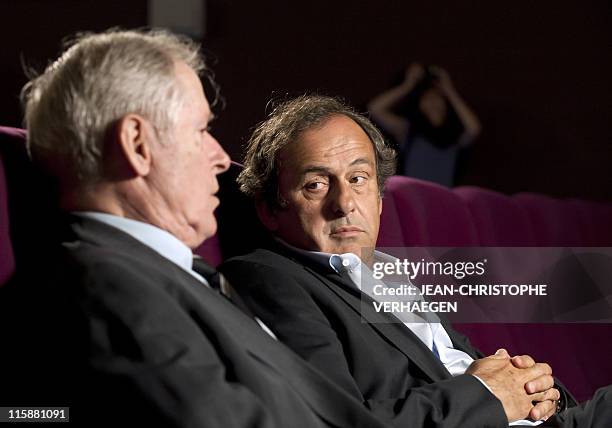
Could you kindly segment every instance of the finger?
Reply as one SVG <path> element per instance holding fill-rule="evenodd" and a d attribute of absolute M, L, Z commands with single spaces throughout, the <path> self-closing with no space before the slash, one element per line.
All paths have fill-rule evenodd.
<path fill-rule="evenodd" d="M 510 358 L 510 357 L 506 349 L 502 348 L 499 348 L 493 356 L 506 359 L 506 358 Z"/>
<path fill-rule="evenodd" d="M 506 360 L 510 358 L 510 357 L 506 350 L 502 348 L 496 351 L 496 353 L 483 358 L 481 359 L 493 359 Z"/>
<path fill-rule="evenodd" d="M 533 367 L 536 363 L 534 359 L 531 356 L 527 355 L 523 355 L 519 356 L 516 356 L 511 358 L 511 360 L 514 366 L 518 368 L 528 368 Z"/>
<path fill-rule="evenodd" d="M 546 363 L 536 363 L 534 366 L 521 370 L 522 375 L 523 375 L 526 382 L 530 381 L 544 375 L 552 375 L 552 368 Z"/>
<path fill-rule="evenodd" d="M 548 401 L 539 402 L 530 410 L 529 414 L 529 418 L 535 421 L 541 420 L 545 420 L 552 416 L 555 412 L 556 406 L 556 401 L 546 400 Z"/>
<path fill-rule="evenodd" d="M 488 371 L 503 367 L 507 363 L 500 359 L 493 356 L 489 356 L 481 359 L 476 360 L 471 363 L 466 370 L 466 374 L 476 374 L 477 376 L 483 371 Z"/>
<path fill-rule="evenodd" d="M 546 391 L 533 394 L 529 396 L 533 403 L 549 401 L 555 401 L 560 399 L 560 393 L 558 389 L 554 388 L 550 388 L 550 389 Z"/>
<path fill-rule="evenodd" d="M 535 379 L 531 380 L 525 384 L 525 390 L 528 394 L 532 394 L 546 391 L 554 386 L 554 378 L 550 375 L 543 375 Z"/>

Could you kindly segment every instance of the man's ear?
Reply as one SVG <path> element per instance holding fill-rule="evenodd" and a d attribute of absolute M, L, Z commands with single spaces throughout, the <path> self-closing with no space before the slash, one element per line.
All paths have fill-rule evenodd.
<path fill-rule="evenodd" d="M 153 131 L 151 126 L 147 120 L 141 116 L 136 114 L 128 114 L 120 119 L 116 127 L 117 139 L 121 150 L 128 164 L 136 175 L 140 176 L 144 176 L 148 175 L 151 167 L 151 144 L 153 140 Z"/>
<path fill-rule="evenodd" d="M 267 229 L 272 232 L 276 231 L 278 228 L 278 223 L 277 219 L 276 214 L 268 205 L 265 201 L 257 201 L 255 205 L 257 214 L 260 220 Z"/>

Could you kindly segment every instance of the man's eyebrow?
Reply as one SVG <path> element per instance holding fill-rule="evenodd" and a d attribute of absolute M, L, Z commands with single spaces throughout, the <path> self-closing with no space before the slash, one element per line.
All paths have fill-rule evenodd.
<path fill-rule="evenodd" d="M 349 166 L 353 166 L 363 164 L 371 165 L 373 164 L 370 159 L 369 161 L 367 158 L 357 158 L 350 163 Z"/>
<path fill-rule="evenodd" d="M 322 166 L 308 166 L 301 170 L 301 175 L 304 176 L 312 173 L 325 174 L 329 173 L 330 169 L 326 167 Z"/>
<path fill-rule="evenodd" d="M 303 169 L 300 172 L 302 176 L 309 174 L 327 174 L 331 171 L 329 167 L 317 165 L 313 165 L 311 166 L 307 166 Z M 350 163 L 349 166 L 361 165 L 364 164 L 368 165 L 372 165 L 372 162 L 366 158 L 357 158 Z"/>

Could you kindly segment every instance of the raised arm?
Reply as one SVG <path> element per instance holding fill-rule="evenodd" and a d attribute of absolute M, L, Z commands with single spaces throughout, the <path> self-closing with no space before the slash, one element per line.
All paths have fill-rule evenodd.
<path fill-rule="evenodd" d="M 412 63 L 406 71 L 405 78 L 401 84 L 386 91 L 380 94 L 371 100 L 368 105 L 368 109 L 373 118 L 377 123 L 394 137 L 398 143 L 403 142 L 409 130 L 410 125 L 407 119 L 398 115 L 393 112 L 392 108 L 413 90 L 416 85 L 424 76 L 425 72 L 422 66 L 417 63 Z"/>
<path fill-rule="evenodd" d="M 459 145 L 464 147 L 470 144 L 480 133 L 481 129 L 481 125 L 477 116 L 460 95 L 454 86 L 447 71 L 439 67 L 432 66 L 431 69 L 436 78 L 433 83 L 446 98 L 457 115 L 464 128 L 464 132 L 459 139 Z"/>

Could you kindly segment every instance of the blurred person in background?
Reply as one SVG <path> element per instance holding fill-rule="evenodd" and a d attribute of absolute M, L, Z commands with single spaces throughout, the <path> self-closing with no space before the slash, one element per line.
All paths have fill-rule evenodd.
<path fill-rule="evenodd" d="M 455 184 L 458 160 L 461 152 L 473 142 L 480 132 L 480 123 L 476 115 L 461 97 L 453 85 L 448 73 L 442 68 L 435 66 L 424 66 L 418 63 L 413 63 L 407 68 L 404 79 L 400 84 L 377 96 L 369 103 L 368 108 L 373 118 L 394 140 L 399 152 L 399 162 L 398 173 L 404 175 L 435 182 L 449 187 Z"/>

